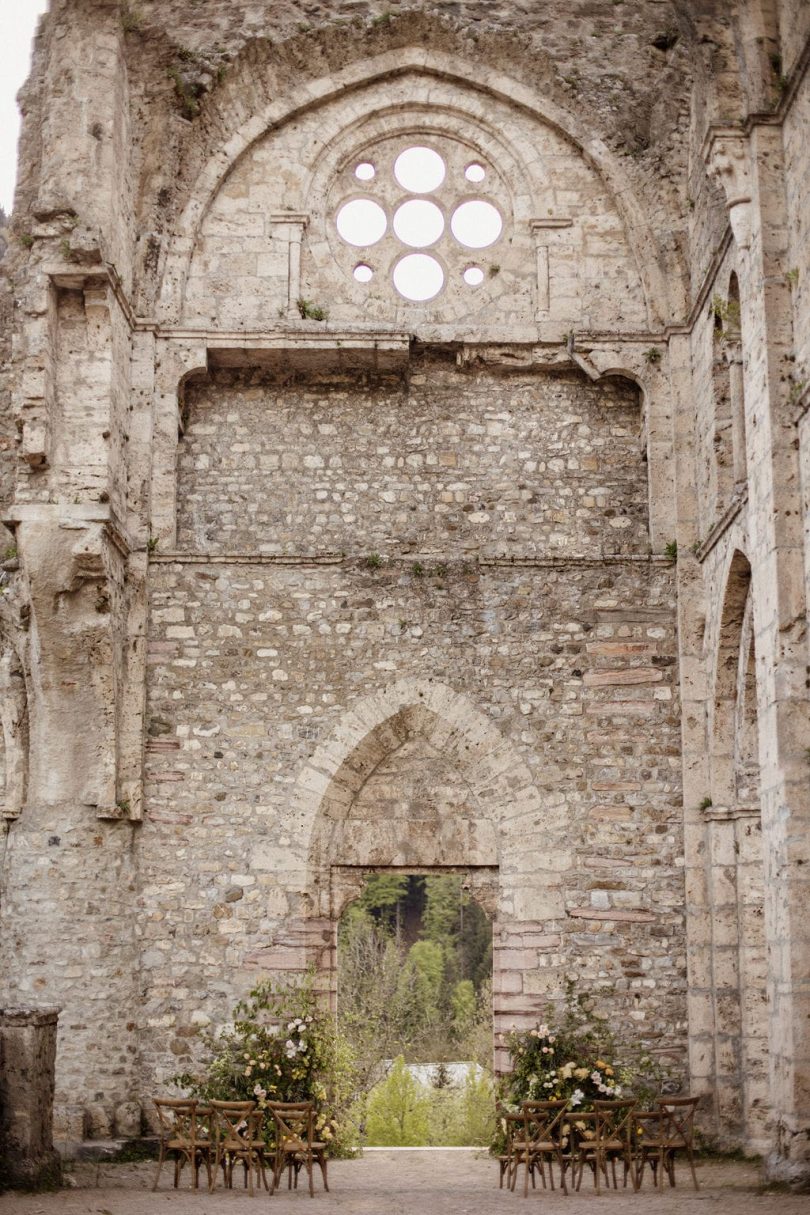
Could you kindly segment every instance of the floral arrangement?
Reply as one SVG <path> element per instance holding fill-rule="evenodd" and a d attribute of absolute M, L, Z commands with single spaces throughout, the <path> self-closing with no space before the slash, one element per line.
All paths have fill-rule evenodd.
<path fill-rule="evenodd" d="M 617 1099 L 622 1096 L 622 1081 L 629 1079 L 621 1065 L 613 1061 L 612 1054 L 587 1037 L 574 1038 L 569 1034 L 556 1032 L 546 1024 L 541 1024 L 524 1034 L 513 1032 L 507 1039 L 514 1069 L 508 1079 L 506 1103 L 518 1105 L 525 1100 L 566 1100 L 572 1110 L 592 1108 L 594 1100 Z"/>
<path fill-rule="evenodd" d="M 210 1056 L 204 1075 L 181 1074 L 172 1078 L 175 1085 L 202 1099 L 255 1100 L 259 1109 L 266 1109 L 268 1101 L 314 1101 L 317 1113 L 316 1132 L 335 1155 L 352 1150 L 358 1134 L 347 1113 L 355 1095 L 352 1052 L 337 1029 L 333 1015 L 319 1003 L 311 975 L 295 985 L 262 982 L 234 1009 L 233 1024 L 207 1040 Z"/>
<path fill-rule="evenodd" d="M 669 1077 L 663 1067 L 641 1051 L 626 1047 L 622 1049 L 623 1061 L 618 1060 L 619 1048 L 608 1024 L 590 1011 L 590 1003 L 569 984 L 563 1009 L 548 1008 L 544 1022 L 525 1032 L 514 1030 L 503 1039 L 511 1052 L 512 1072 L 502 1078 L 499 1095 L 502 1108 L 516 1111 L 525 1100 L 566 1100 L 572 1112 L 592 1109 L 594 1101 L 616 1099 L 633 1094 L 641 1104 L 650 1104 Z"/>

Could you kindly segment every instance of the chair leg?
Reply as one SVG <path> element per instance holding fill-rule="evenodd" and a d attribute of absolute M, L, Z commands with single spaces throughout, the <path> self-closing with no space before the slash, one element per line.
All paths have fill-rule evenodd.
<path fill-rule="evenodd" d="M 686 1148 L 687 1156 L 691 1172 L 693 1183 L 695 1190 L 699 1190 L 698 1182 L 695 1170 L 693 1153 L 690 1148 Z"/>
<path fill-rule="evenodd" d="M 165 1151 L 162 1139 L 159 1146 L 159 1156 L 157 1170 L 152 1188 L 154 1192 L 157 1188 L 159 1179 L 165 1159 Z"/>

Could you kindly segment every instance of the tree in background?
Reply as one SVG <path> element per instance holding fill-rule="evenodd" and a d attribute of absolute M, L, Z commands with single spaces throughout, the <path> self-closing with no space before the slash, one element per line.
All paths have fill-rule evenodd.
<path fill-rule="evenodd" d="M 368 1102 L 366 1129 L 368 1143 L 380 1146 L 418 1146 L 426 1143 L 429 1135 L 429 1103 L 421 1087 L 408 1070 L 403 1057 L 398 1055 L 388 1077 L 371 1092 Z"/>
<path fill-rule="evenodd" d="M 461 875 L 408 875 L 384 873 L 370 876 L 360 898 L 344 913 L 339 932 L 338 1016 L 342 1028 L 354 1046 L 361 1074 L 371 1083 L 379 1078 L 381 1062 L 401 1053 L 409 1061 L 473 1059 L 489 1067 L 491 1048 L 491 923 L 463 886 Z"/>

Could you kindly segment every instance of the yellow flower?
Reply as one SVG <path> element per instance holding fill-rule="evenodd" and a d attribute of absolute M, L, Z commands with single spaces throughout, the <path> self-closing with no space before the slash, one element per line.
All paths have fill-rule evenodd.
<path fill-rule="evenodd" d="M 607 1065 L 602 1059 L 597 1059 L 594 1065 L 596 1069 L 603 1069 L 607 1067 Z"/>

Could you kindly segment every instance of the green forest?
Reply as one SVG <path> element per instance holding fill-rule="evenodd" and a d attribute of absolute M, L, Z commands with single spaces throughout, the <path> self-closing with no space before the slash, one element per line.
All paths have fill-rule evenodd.
<path fill-rule="evenodd" d="M 464 888 L 461 875 L 426 876 L 389 873 L 369 876 L 361 897 L 342 916 L 338 941 L 338 1024 L 355 1052 L 360 1089 L 371 1094 L 372 1116 L 391 1061 L 400 1060 L 387 1084 L 396 1103 L 412 1083 L 402 1072 L 402 1063 L 435 1063 L 433 1084 L 438 1090 L 446 1087 L 446 1071 L 442 1065 L 452 1061 L 477 1063 L 488 1073 L 491 1068 L 491 997 L 492 925 L 484 912 Z M 412 1129 L 418 1140 L 427 1142 L 424 1131 Z M 393 1142 L 391 1135 L 381 1131 L 382 1142 Z"/>

